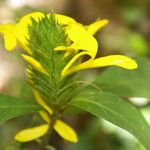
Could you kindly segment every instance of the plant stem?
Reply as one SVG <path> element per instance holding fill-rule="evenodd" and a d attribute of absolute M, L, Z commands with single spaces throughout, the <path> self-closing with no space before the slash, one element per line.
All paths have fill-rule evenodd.
<path fill-rule="evenodd" d="M 40 146 L 40 150 L 46 150 L 46 147 L 48 147 L 50 138 L 52 134 L 53 128 L 57 119 L 58 119 L 59 115 L 55 113 L 51 116 L 51 121 L 49 125 L 49 130 L 45 136 L 43 138 Z"/>

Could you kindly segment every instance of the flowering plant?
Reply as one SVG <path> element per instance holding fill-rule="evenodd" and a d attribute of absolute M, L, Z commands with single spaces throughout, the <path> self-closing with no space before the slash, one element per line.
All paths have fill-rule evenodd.
<path fill-rule="evenodd" d="M 68 106 L 73 105 L 83 109 L 99 117 L 100 116 L 130 132 L 138 138 L 145 146 L 150 148 L 149 143 L 144 141 L 141 133 L 149 127 L 143 117 L 134 106 L 111 93 L 103 93 L 100 87 L 93 83 L 89 83 L 88 87 L 81 87 L 82 82 L 77 80 L 76 77 L 77 72 L 84 69 L 104 67 L 107 66 L 118 66 L 125 69 L 131 70 L 137 68 L 137 63 L 132 59 L 126 56 L 120 55 L 113 55 L 97 58 L 96 57 L 98 49 L 98 44 L 94 36 L 94 34 L 108 23 L 108 20 L 104 19 L 85 26 L 70 17 L 58 14 L 51 13 L 49 14 L 45 14 L 41 12 L 33 12 L 22 17 L 17 24 L 6 24 L 0 25 L 0 32 L 3 34 L 5 47 L 8 51 L 12 51 L 18 44 L 24 51 L 20 54 L 26 63 L 26 71 L 27 81 L 32 87 L 36 102 L 23 101 L 18 103 L 23 103 L 27 106 L 32 105 L 34 109 L 21 109 L 16 111 L 12 116 L 5 119 L 5 120 L 24 114 L 34 112 L 38 112 L 42 119 L 42 124 L 35 127 L 24 129 L 15 135 L 15 140 L 22 142 L 27 142 L 39 139 L 44 136 L 48 139 L 53 129 L 64 139 L 71 142 L 77 142 L 78 140 L 77 133 L 67 124 L 60 119 Z M 139 120 L 132 120 L 125 111 L 126 107 L 133 114 L 138 116 Z M 140 119 L 145 126 L 140 132 L 138 127 L 134 127 L 133 124 L 137 123 Z M 13 99 L 16 104 L 18 100 L 13 97 L 2 95 L 1 97 L 9 100 Z M 44 148 L 50 143 L 43 137 L 42 144 L 42 148 Z M 79 87 L 83 90 L 78 91 Z M 123 111 L 118 107 L 122 107 Z M 87 58 L 85 61 L 85 55 Z"/>

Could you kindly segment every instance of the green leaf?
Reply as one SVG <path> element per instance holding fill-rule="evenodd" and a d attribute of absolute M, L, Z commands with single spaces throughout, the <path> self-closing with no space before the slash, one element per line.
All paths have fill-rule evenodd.
<path fill-rule="evenodd" d="M 26 114 L 30 113 L 37 112 L 42 109 L 41 106 L 40 106 L 33 101 L 34 100 L 27 100 L 23 99 L 10 96 L 0 93 L 0 121 L 5 121 L 9 119 L 13 118 Z"/>
<path fill-rule="evenodd" d="M 130 48 L 133 52 L 134 50 L 134 53 L 140 56 L 143 56 L 148 54 L 149 50 L 148 45 L 146 41 L 142 35 L 138 33 L 134 32 L 130 32 L 127 38 L 128 46 L 129 44 L 131 48 Z"/>
<path fill-rule="evenodd" d="M 139 66 L 138 69 L 132 70 L 126 70 L 121 68 L 113 67 L 106 69 L 93 83 L 97 86 L 104 91 L 114 93 L 120 96 L 127 97 L 145 97 L 150 98 L 150 62 L 148 59 L 144 58 L 138 58 L 136 59 Z"/>
<path fill-rule="evenodd" d="M 149 140 L 150 134 L 150 127 L 149 125 L 144 118 L 139 110 L 127 101 L 121 98 L 114 94 L 105 92 L 89 87 L 87 87 L 82 91 L 75 96 L 69 104 L 80 108 L 98 117 L 101 117 L 118 126 L 126 130 L 132 134 L 149 150 L 150 148 L 150 144 Z"/>

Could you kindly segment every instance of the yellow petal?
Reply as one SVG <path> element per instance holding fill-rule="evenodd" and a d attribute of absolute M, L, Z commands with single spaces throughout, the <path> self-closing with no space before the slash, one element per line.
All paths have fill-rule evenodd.
<path fill-rule="evenodd" d="M 86 29 L 91 35 L 93 35 L 99 30 L 103 27 L 108 24 L 109 21 L 105 19 L 101 20 L 99 20 L 87 26 Z"/>
<path fill-rule="evenodd" d="M 39 104 L 44 107 L 47 111 L 48 112 L 43 111 L 39 111 L 39 113 L 43 120 L 49 124 L 50 123 L 50 119 L 48 114 L 46 113 L 49 112 L 50 116 L 53 112 L 51 108 L 50 108 L 42 98 L 39 92 L 35 90 L 33 90 L 34 95 L 37 102 Z"/>
<path fill-rule="evenodd" d="M 87 52 L 81 52 L 79 53 L 72 58 L 67 64 L 64 68 L 61 74 L 63 76 L 67 75 L 71 72 L 68 72 L 68 71 L 74 63 L 78 58 L 84 55 L 89 55 L 89 56 L 91 55 Z"/>
<path fill-rule="evenodd" d="M 35 90 L 33 90 L 34 95 L 36 100 L 38 104 L 42 105 L 50 114 L 53 114 L 53 111 L 52 110 L 46 103 L 42 98 L 39 92 Z"/>
<path fill-rule="evenodd" d="M 74 49 L 70 46 L 66 47 L 68 46 L 59 46 L 53 49 L 56 51 L 64 51 Z"/>
<path fill-rule="evenodd" d="M 34 13 L 30 13 L 25 15 L 21 18 L 20 18 L 18 23 L 17 24 L 18 28 L 21 27 L 19 28 L 26 29 L 27 31 L 28 26 L 32 24 L 32 20 L 30 19 L 35 19 L 33 20 L 40 21 L 38 20 L 44 16 L 44 14 L 40 12 L 32 12 Z M 27 32 L 21 31 L 24 33 L 25 33 Z"/>
<path fill-rule="evenodd" d="M 50 123 L 50 119 L 48 114 L 44 111 L 39 111 L 39 113 L 42 118 L 45 122 L 49 124 Z"/>
<path fill-rule="evenodd" d="M 56 51 L 66 51 L 64 55 L 63 59 L 70 55 L 74 52 L 75 52 L 79 51 L 78 47 L 80 47 L 75 43 L 74 43 L 69 46 L 59 46 L 54 49 Z M 90 54 L 87 55 L 92 56 Z"/>
<path fill-rule="evenodd" d="M 24 59 L 31 64 L 34 68 L 43 73 L 48 74 L 46 70 L 44 69 L 40 63 L 33 58 L 29 56 L 22 54 L 21 54 Z"/>
<path fill-rule="evenodd" d="M 21 131 L 15 136 L 15 140 L 19 141 L 20 142 L 27 142 L 32 141 L 43 136 L 45 134 L 46 134 L 49 128 L 49 125 L 47 124 L 43 124 L 45 125 L 41 125 L 36 127 L 25 129 Z"/>
<path fill-rule="evenodd" d="M 76 21 L 72 18 L 64 15 L 56 14 L 55 15 L 55 19 L 57 20 L 58 24 L 66 25 L 74 23 L 76 23 Z"/>
<path fill-rule="evenodd" d="M 21 18 L 20 23 L 21 21 L 23 25 L 23 22 L 26 22 L 27 24 L 31 24 L 31 18 L 32 18 L 37 21 L 38 21 L 44 17 L 44 13 L 40 12 L 32 12 L 34 13 L 30 13 Z M 74 19 L 68 16 L 58 14 L 54 14 L 55 18 L 59 24 L 66 25 L 71 24 L 76 22 Z M 51 14 L 47 14 L 48 18 Z"/>
<path fill-rule="evenodd" d="M 1 32 L 4 36 L 4 38 L 5 48 L 10 51 L 14 49 L 16 47 L 17 43 L 16 38 L 14 34 L 15 25 L 13 24 L 6 24 L 4 25 L 0 25 L 0 34 Z"/>
<path fill-rule="evenodd" d="M 0 26 L 0 33 L 4 34 L 5 35 L 12 34 L 15 27 L 15 25 L 13 24 L 3 24 L 1 25 Z"/>
<path fill-rule="evenodd" d="M 132 59 L 126 56 L 120 55 L 109 55 L 111 56 L 102 57 L 94 60 L 92 66 L 92 68 L 94 68 L 108 66 L 113 66 L 113 65 L 121 67 L 127 69 L 136 69 L 138 66 L 136 62 Z"/>
<path fill-rule="evenodd" d="M 109 56 L 98 58 L 94 60 L 91 59 L 80 64 L 72 67 L 69 71 L 68 69 L 68 74 L 74 72 L 85 69 L 91 68 L 95 68 L 109 66 L 117 66 L 127 69 L 136 69 L 138 66 L 136 62 L 132 59 L 126 56 L 120 55 L 111 55 Z"/>
<path fill-rule="evenodd" d="M 22 47 L 22 48 L 31 54 L 32 53 L 30 49 L 29 49 L 27 45 L 28 45 L 27 38 L 28 40 L 29 36 L 28 26 L 32 24 L 32 22 L 31 18 L 32 18 L 37 21 L 38 21 L 44 17 L 44 14 L 40 12 L 32 12 L 34 13 L 30 13 L 24 16 L 20 19 L 18 24 L 16 25 L 15 30 L 15 35 L 17 39 L 19 42 L 19 43 Z"/>
<path fill-rule="evenodd" d="M 83 28 L 77 24 L 73 24 L 69 25 L 66 29 L 66 31 L 70 40 L 71 40 L 75 43 L 74 44 L 78 46 L 77 49 L 88 51 L 92 58 L 94 58 L 96 55 L 98 48 L 98 44 L 95 38 Z"/>
<path fill-rule="evenodd" d="M 24 42 L 23 43 L 23 39 L 21 43 L 17 38 L 18 41 L 18 45 L 22 47 L 21 48 L 31 55 L 32 55 L 32 51 L 31 50 L 28 46 L 29 45 Z"/>
<path fill-rule="evenodd" d="M 78 138 L 76 132 L 69 126 L 65 123 L 60 120 L 57 120 L 54 126 L 54 128 L 61 137 L 68 141 L 76 143 L 78 140 Z"/>
<path fill-rule="evenodd" d="M 11 51 L 17 46 L 17 42 L 15 37 L 13 37 L 15 36 L 10 34 L 8 35 L 4 35 L 5 48 L 9 51 Z"/>
<path fill-rule="evenodd" d="M 38 22 L 40 20 L 45 17 L 44 13 L 40 12 L 32 12 L 34 13 L 30 13 L 26 15 L 20 19 L 18 24 L 16 26 L 16 31 L 15 33 L 17 38 L 21 44 L 21 47 L 22 45 L 24 49 L 31 53 L 29 50 L 29 48 L 27 47 L 28 43 L 27 45 L 27 40 L 29 37 L 29 35 L 28 26 L 32 24 L 32 22 L 31 18 L 32 18 L 36 21 Z M 56 14 L 54 14 L 56 19 L 57 20 L 59 24 L 67 25 L 68 24 L 75 23 L 76 21 L 74 19 L 67 16 Z M 49 13 L 48 16 L 50 15 Z"/>

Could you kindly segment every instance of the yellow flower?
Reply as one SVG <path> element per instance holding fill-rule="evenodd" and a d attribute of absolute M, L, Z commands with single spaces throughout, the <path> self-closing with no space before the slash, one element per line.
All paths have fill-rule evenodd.
<path fill-rule="evenodd" d="M 56 51 L 66 51 L 65 55 L 63 56 L 65 57 L 69 55 L 73 52 L 75 52 L 76 53 L 72 59 L 67 64 L 62 71 L 62 76 L 66 76 L 67 75 L 78 71 L 81 70 L 89 68 L 93 68 L 116 65 L 117 66 L 127 69 L 133 69 L 137 68 L 137 65 L 135 61 L 128 57 L 120 55 L 113 55 L 99 58 L 95 59 L 98 49 L 98 44 L 96 40 L 93 36 L 96 32 L 108 23 L 108 20 L 104 19 L 103 20 L 99 20 L 87 26 L 83 26 L 82 24 L 78 23 L 72 18 L 63 15 L 55 14 L 55 17 L 58 23 L 58 24 L 65 25 L 65 30 L 68 36 L 68 38 L 71 44 L 67 47 L 61 45 L 55 48 Z M 16 25 L 12 24 L 1 25 L 0 28 L 0 32 L 4 34 L 5 45 L 6 49 L 11 50 L 18 44 L 31 55 L 31 56 L 23 55 L 22 54 L 23 58 L 36 68 L 39 72 L 46 73 L 46 71 L 39 62 L 38 62 L 32 58 L 32 54 L 32 50 L 29 49 L 27 40 L 29 36 L 28 26 L 32 24 L 32 22 L 31 18 L 32 18 L 37 21 L 38 21 L 45 16 L 44 13 L 38 12 L 33 12 L 22 17 Z M 86 61 L 79 64 L 75 65 L 74 64 L 78 59 L 84 57 L 82 56 L 88 55 L 90 58 Z M 48 17 L 51 14 L 47 14 Z"/>
<path fill-rule="evenodd" d="M 32 54 L 32 49 L 31 51 L 28 47 L 28 43 L 27 38 L 28 40 L 29 36 L 28 26 L 32 24 L 32 19 L 37 20 L 35 21 L 40 21 L 45 15 L 44 13 L 40 12 L 35 12 L 28 14 L 21 18 L 17 24 L 8 24 L 0 25 L 0 34 L 1 32 L 4 36 L 5 46 L 6 49 L 10 51 L 14 49 L 17 45 L 17 44 L 19 45 L 30 54 Z M 64 25 L 66 25 L 77 22 L 74 19 L 64 15 L 56 14 L 55 13 L 55 18 L 58 23 Z M 47 14 L 47 16 L 50 16 L 50 14 Z"/>
<path fill-rule="evenodd" d="M 54 114 L 53 113 L 52 109 L 50 108 L 42 98 L 38 92 L 34 90 L 34 94 L 37 102 L 38 103 L 46 110 L 44 111 L 40 111 L 39 113 L 43 119 L 46 123 L 43 124 L 36 127 L 30 128 L 25 129 L 19 132 L 15 137 L 16 140 L 20 142 L 28 142 L 34 140 L 43 136 L 48 132 L 50 125 L 51 121 L 49 115 L 50 115 Z M 68 141 L 76 143 L 78 140 L 78 138 L 75 131 L 68 125 L 62 121 L 58 119 L 55 123 L 54 126 L 55 131 L 63 138 Z M 47 111 L 49 114 L 48 116 Z"/>
<path fill-rule="evenodd" d="M 95 68 L 109 66 L 118 66 L 127 69 L 136 69 L 137 67 L 137 63 L 132 59 L 126 56 L 120 55 L 112 55 L 95 59 L 98 49 L 98 45 L 96 39 L 91 35 L 94 35 L 101 27 L 105 26 L 108 22 L 108 21 L 104 19 L 105 20 L 100 20 L 95 22 L 88 26 L 84 27 L 77 23 L 72 24 L 67 26 L 66 31 L 67 33 L 69 38 L 73 43 L 69 46 L 67 47 L 63 46 L 59 46 L 54 49 L 57 51 L 70 51 L 74 50 L 76 53 L 76 54 L 69 62 L 65 67 L 62 72 L 62 76 L 65 76 L 72 73 L 76 72 L 80 70 L 91 68 Z M 83 55 L 87 55 L 91 57 L 86 61 L 76 65 L 73 64 L 81 57 L 83 57 Z"/>

